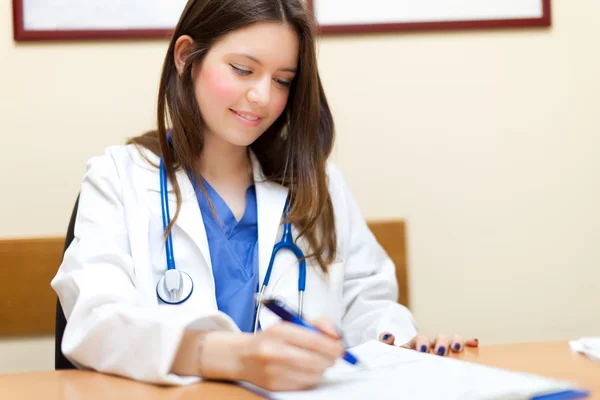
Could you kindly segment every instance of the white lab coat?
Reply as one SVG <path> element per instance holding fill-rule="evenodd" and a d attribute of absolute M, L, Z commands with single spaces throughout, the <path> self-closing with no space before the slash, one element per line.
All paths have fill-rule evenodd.
<path fill-rule="evenodd" d="M 191 297 L 183 304 L 174 306 L 158 303 L 155 286 L 166 270 L 161 207 L 159 170 L 143 158 L 135 146 L 110 146 L 105 154 L 91 159 L 82 183 L 74 238 L 52 283 L 59 297 L 68 321 L 62 344 L 63 353 L 77 366 L 158 384 L 184 384 L 196 382 L 199 378 L 178 376 L 169 373 L 182 333 L 186 329 L 239 331 L 233 320 L 217 310 L 210 254 L 203 222 L 193 187 L 184 171 L 176 173 L 182 194 L 182 207 L 172 233 L 175 260 L 178 269 L 189 273 L 195 285 Z M 383 330 L 394 333 L 398 343 L 407 341 L 416 334 L 415 323 L 409 310 L 396 302 L 397 288 L 394 265 L 369 230 L 339 171 L 330 162 L 328 166 L 329 186 L 334 209 L 338 243 L 338 254 L 326 277 L 317 265 L 308 263 L 304 310 L 307 319 L 327 315 L 342 329 L 349 346 L 377 338 Z M 259 276 L 262 283 L 274 244 L 280 239 L 282 231 L 281 220 L 287 193 L 286 187 L 264 180 L 258 160 L 252 155 L 258 214 Z M 295 310 L 298 303 L 297 259 L 289 252 L 278 252 L 265 298 L 278 297 Z M 266 329 L 279 319 L 264 307 L 259 318 L 262 328 Z M 176 209 L 175 195 L 169 182 L 171 217 Z M 153 164 L 158 165 L 158 156 L 142 150 Z M 300 241 L 300 247 L 308 254 L 305 243 Z"/>

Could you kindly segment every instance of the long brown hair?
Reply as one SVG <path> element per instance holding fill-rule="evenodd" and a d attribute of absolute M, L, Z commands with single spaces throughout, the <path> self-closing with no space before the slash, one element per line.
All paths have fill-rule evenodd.
<path fill-rule="evenodd" d="M 286 23 L 296 31 L 299 37 L 299 56 L 297 73 L 292 83 L 286 108 L 280 117 L 250 146 L 260 163 L 266 179 L 288 187 L 290 192 L 290 211 L 287 218 L 299 231 L 299 236 L 306 239 L 312 251 L 306 258 L 314 257 L 323 270 L 335 259 L 337 242 L 332 202 L 328 190 L 326 163 L 332 149 L 334 138 L 333 120 L 318 73 L 315 45 L 315 25 L 313 17 L 301 0 L 189 0 L 174 31 L 164 62 L 159 89 L 157 113 L 158 130 L 130 139 L 129 142 L 145 148 L 163 157 L 167 174 L 176 192 L 177 208 L 167 233 L 178 216 L 181 204 L 181 192 L 174 173 L 179 168 L 185 168 L 196 174 L 194 167 L 203 149 L 204 124 L 195 97 L 191 69 L 202 61 L 213 44 L 223 35 L 258 22 L 275 21 Z M 175 41 L 182 35 L 189 35 L 194 41 L 193 49 L 188 56 L 181 74 L 177 70 L 174 58 Z M 167 133 L 170 129 L 171 145 L 167 141 Z"/>

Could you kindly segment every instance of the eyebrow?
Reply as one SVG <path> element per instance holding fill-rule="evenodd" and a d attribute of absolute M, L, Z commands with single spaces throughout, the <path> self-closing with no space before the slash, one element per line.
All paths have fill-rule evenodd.
<path fill-rule="evenodd" d="M 242 53 L 234 53 L 234 55 L 243 57 L 248 59 L 260 65 L 261 66 L 263 66 L 263 64 L 260 60 L 255 57 L 248 54 Z M 295 73 L 297 72 L 297 68 L 281 68 L 280 71 Z"/>

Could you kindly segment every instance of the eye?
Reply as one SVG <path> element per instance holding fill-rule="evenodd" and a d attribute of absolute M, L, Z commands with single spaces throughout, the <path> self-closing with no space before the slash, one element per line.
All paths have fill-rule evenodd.
<path fill-rule="evenodd" d="M 232 64 L 230 64 L 230 65 L 237 74 L 244 76 L 250 75 L 252 72 L 252 71 L 239 68 Z"/>
<path fill-rule="evenodd" d="M 276 82 L 280 85 L 286 88 L 289 88 L 291 85 L 291 83 L 292 82 L 279 79 L 275 79 Z"/>

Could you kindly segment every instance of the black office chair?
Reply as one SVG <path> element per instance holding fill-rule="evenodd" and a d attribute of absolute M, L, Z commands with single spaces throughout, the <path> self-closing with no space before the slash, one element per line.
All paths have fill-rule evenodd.
<path fill-rule="evenodd" d="M 76 367 L 66 358 L 62 352 L 61 345 L 66 324 L 66 318 L 65 316 L 59 300 L 57 298 L 56 307 L 55 334 L 55 370 L 59 370 L 76 369 Z M 74 238 L 74 227 L 77 214 L 79 199 L 78 195 L 73 209 L 68 227 L 63 252 L 65 252 Z"/>

